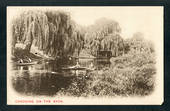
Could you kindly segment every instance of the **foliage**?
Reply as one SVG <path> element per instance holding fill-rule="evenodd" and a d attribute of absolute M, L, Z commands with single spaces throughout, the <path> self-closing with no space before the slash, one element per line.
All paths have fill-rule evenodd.
<path fill-rule="evenodd" d="M 86 44 L 85 45 L 85 49 L 89 50 L 91 50 L 86 52 L 90 52 L 93 56 L 97 56 L 97 51 L 101 50 L 108 51 L 112 51 L 113 55 L 116 56 L 120 55 L 119 51 L 120 52 L 122 52 L 124 47 L 123 42 L 123 40 L 120 35 L 121 30 L 119 24 L 115 21 L 108 19 L 104 18 L 100 18 L 102 19 L 97 20 L 94 25 L 92 25 L 87 28 L 85 36 L 85 40 Z"/>
<path fill-rule="evenodd" d="M 129 45 L 129 49 L 130 48 L 128 52 L 122 56 L 115 57 L 111 58 L 111 64 L 110 68 L 104 68 L 87 73 L 86 77 L 83 77 L 74 81 L 74 85 L 71 84 L 69 88 L 64 90 L 65 94 L 65 95 L 82 96 L 134 96 L 145 96 L 150 95 L 154 91 L 155 83 L 156 70 L 155 66 L 156 62 L 155 53 L 150 48 L 152 49 L 153 47 L 154 46 L 149 43 L 151 45 L 145 45 L 149 42 L 142 38 L 134 38 L 130 38 L 126 45 Z M 137 50 L 141 48 L 141 47 L 145 49 L 146 50 Z M 135 45 L 138 48 L 134 49 Z M 59 92 L 60 94 L 63 92 Z"/>
<path fill-rule="evenodd" d="M 93 92 L 96 92 L 96 87 L 98 90 L 98 95 L 106 95 L 110 96 L 114 95 L 118 95 L 131 96 L 129 95 L 139 96 L 148 95 L 152 93 L 154 89 L 155 81 L 156 68 L 155 67 L 156 61 L 154 49 L 153 44 L 142 37 L 137 38 L 139 35 L 129 39 L 127 43 L 128 46 L 129 44 L 129 51 L 125 55 L 114 58 L 111 58 L 111 63 L 112 63 L 111 67 L 107 70 L 102 72 L 100 76 L 96 74 L 94 74 L 95 78 L 94 82 L 92 82 L 96 84 L 90 89 L 95 91 Z"/>
<path fill-rule="evenodd" d="M 25 11 L 25 12 L 21 14 L 18 18 L 13 21 L 13 27 L 12 25 L 13 33 L 12 40 L 13 45 L 11 46 L 15 47 L 15 44 L 20 43 L 26 44 L 27 46 L 27 50 L 30 51 L 32 45 L 39 48 L 38 49 L 38 50 L 42 51 L 49 56 L 56 57 L 60 56 L 61 57 L 71 55 L 77 51 L 78 54 L 81 49 L 82 49 L 83 43 L 83 35 L 76 29 L 76 25 L 71 19 L 69 14 L 65 12 L 59 11 L 44 11 L 46 12 L 40 11 Z"/>
<path fill-rule="evenodd" d="M 125 42 L 126 49 L 125 49 L 127 53 L 129 51 L 131 53 L 138 53 L 136 52 L 141 53 L 139 52 L 144 53 L 142 52 L 150 53 L 154 53 L 155 52 L 153 43 L 151 41 L 145 40 L 143 34 L 139 32 L 138 32 L 134 34 L 132 38 L 126 39 Z"/>

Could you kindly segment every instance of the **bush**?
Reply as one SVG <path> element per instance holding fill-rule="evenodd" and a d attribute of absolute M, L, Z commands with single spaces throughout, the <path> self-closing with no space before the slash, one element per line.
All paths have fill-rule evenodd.
<path fill-rule="evenodd" d="M 144 96 L 148 95 L 152 93 L 154 89 L 155 77 L 156 72 L 154 55 L 149 55 L 142 53 L 141 54 L 137 54 L 135 55 L 131 54 L 127 54 L 123 56 L 114 58 L 111 59 L 112 64 L 110 68 L 105 70 L 103 70 L 103 69 L 90 72 L 83 76 L 79 76 L 74 79 L 73 78 L 73 83 L 66 89 L 62 92 L 63 94 L 68 95 L 76 96 L 80 97 L 81 96 L 85 97 L 92 96 L 99 96 L 97 97 L 104 96 Z"/>
<path fill-rule="evenodd" d="M 88 87 L 89 95 L 102 96 L 112 96 L 119 95 L 128 96 L 132 95 L 135 96 L 139 96 L 148 95 L 152 93 L 154 89 L 155 75 L 156 74 L 155 61 L 154 54 L 150 54 L 142 53 L 134 54 L 130 53 L 132 54 L 127 54 L 123 56 L 121 56 L 114 58 L 111 59 L 112 65 L 108 70 L 102 71 L 104 70 L 99 70 L 89 75 Z"/>

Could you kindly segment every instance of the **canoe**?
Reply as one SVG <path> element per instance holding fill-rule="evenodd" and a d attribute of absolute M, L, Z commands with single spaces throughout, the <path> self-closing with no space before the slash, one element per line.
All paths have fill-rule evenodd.
<path fill-rule="evenodd" d="M 88 68 L 84 67 L 76 67 L 72 66 L 74 67 L 67 67 L 61 69 L 63 70 L 84 70 Z"/>
<path fill-rule="evenodd" d="M 81 56 L 82 57 L 75 56 L 71 56 L 72 58 L 81 59 L 95 59 L 97 57 L 87 57 L 83 56 L 85 57 Z"/>
<path fill-rule="evenodd" d="M 16 62 L 14 63 L 15 65 L 24 66 L 29 65 L 33 65 L 39 63 L 36 61 L 32 62 L 26 63 L 20 63 Z"/>

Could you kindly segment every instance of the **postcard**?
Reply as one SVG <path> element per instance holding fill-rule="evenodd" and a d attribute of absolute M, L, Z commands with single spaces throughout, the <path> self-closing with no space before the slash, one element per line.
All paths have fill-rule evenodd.
<path fill-rule="evenodd" d="M 163 26 L 164 22 L 164 7 L 162 6 L 8 6 L 7 9 L 7 104 L 10 105 L 160 105 L 163 103 L 164 93 L 163 87 L 164 67 L 163 59 L 164 55 L 164 30 Z"/>

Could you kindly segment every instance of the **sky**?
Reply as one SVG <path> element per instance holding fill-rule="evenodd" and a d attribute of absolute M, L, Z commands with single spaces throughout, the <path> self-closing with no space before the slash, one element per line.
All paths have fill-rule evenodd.
<path fill-rule="evenodd" d="M 15 14 L 18 14 L 24 10 L 37 9 L 44 10 L 48 9 L 57 10 L 62 10 L 66 11 L 70 13 L 72 19 L 77 23 L 81 25 L 86 26 L 94 24 L 95 20 L 105 17 L 106 18 L 112 19 L 118 22 L 122 30 L 121 35 L 123 38 L 127 38 L 132 37 L 134 33 L 138 32 L 142 32 L 143 33 L 145 38 L 148 39 L 152 40 L 156 37 L 154 36 L 162 36 L 163 34 L 163 7 L 159 6 L 121 6 L 123 7 L 119 6 L 106 6 L 100 7 L 102 6 L 92 7 L 93 6 L 88 7 L 86 6 L 82 7 L 74 6 L 76 7 L 70 6 L 72 7 L 65 7 L 58 6 L 54 7 L 9 7 L 6 9 L 10 10 L 10 16 L 15 16 Z"/>
<path fill-rule="evenodd" d="M 85 25 L 90 25 L 94 23 L 95 21 L 96 20 L 103 17 L 107 18 L 112 19 L 118 22 L 122 30 L 121 35 L 123 36 L 121 37 L 127 38 L 132 37 L 134 33 L 138 32 L 142 32 L 143 33 L 145 38 L 148 38 L 154 36 L 155 32 L 159 30 L 163 23 L 162 21 L 163 17 L 163 10 L 160 9 L 162 8 L 154 7 L 113 7 L 101 7 L 95 8 L 97 7 L 93 7 L 89 8 L 73 8 L 72 11 L 72 17 L 78 24 Z"/>

